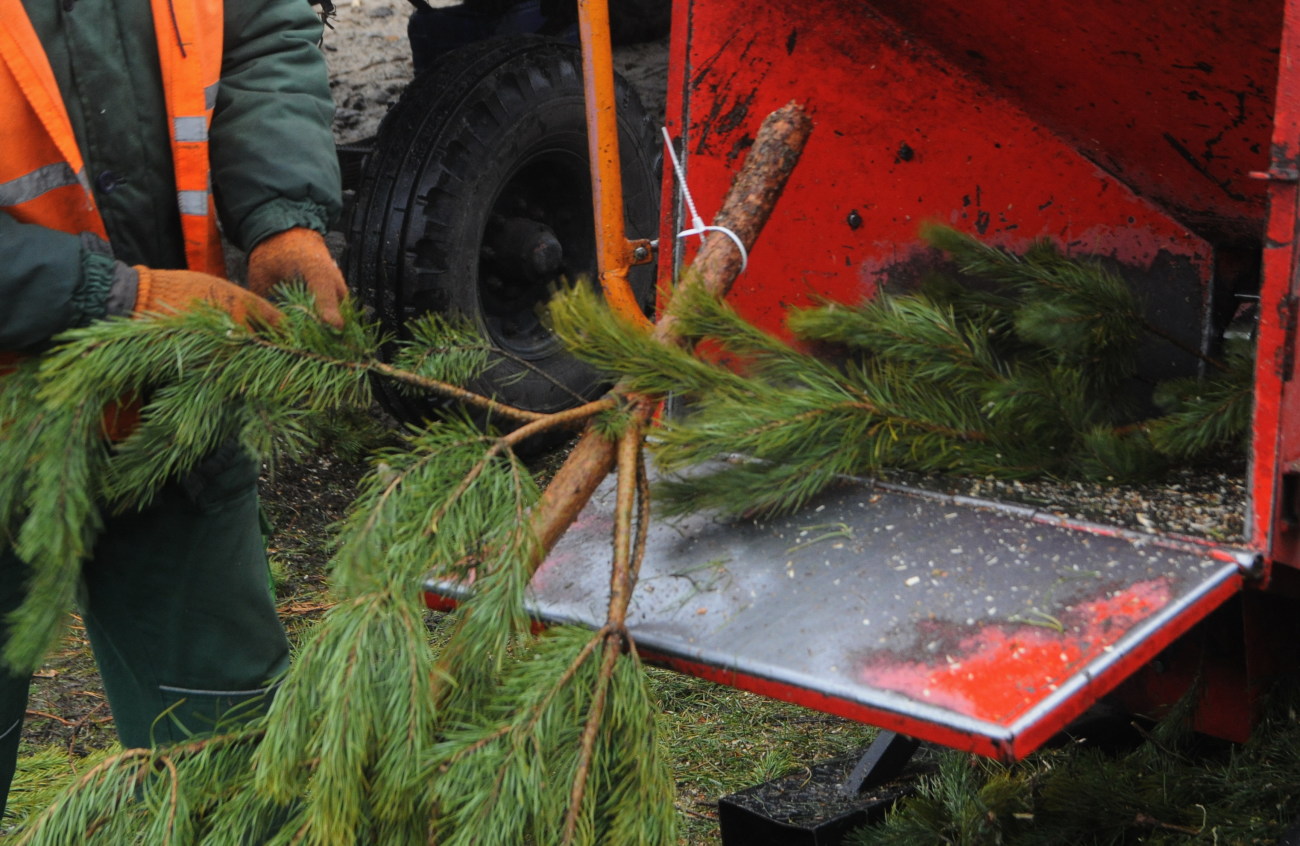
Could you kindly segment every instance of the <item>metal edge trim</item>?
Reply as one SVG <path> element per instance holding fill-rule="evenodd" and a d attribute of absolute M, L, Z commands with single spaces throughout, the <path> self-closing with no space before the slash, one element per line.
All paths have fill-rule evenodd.
<path fill-rule="evenodd" d="M 1009 744 L 1042 722 L 1104 673 L 1133 653 L 1137 648 L 1241 572 L 1240 562 L 1234 562 L 1224 566 L 1190 593 L 1184 595 L 1128 632 L 1101 655 L 1072 675 L 1051 694 L 1007 725 L 971 717 L 890 691 L 878 689 L 865 697 L 848 692 L 844 686 L 822 680 L 814 686 L 809 677 L 798 672 L 774 673 L 703 650 L 688 652 L 675 645 L 669 646 L 653 636 L 639 637 L 634 626 L 629 629 L 638 646 L 655 653 L 751 678 L 811 691 L 856 707 L 865 707 L 895 714 L 902 718 L 932 723 L 944 728 L 985 737 L 995 742 Z M 570 625 L 593 629 L 593 622 L 565 616 L 542 615 L 536 602 L 528 602 L 528 614 L 548 625 Z M 425 583 L 425 590 L 445 597 L 458 598 L 466 595 L 466 589 L 429 579 Z"/>
<path fill-rule="evenodd" d="M 1019 736 L 1044 719 L 1080 690 L 1091 684 L 1107 671 L 1125 659 L 1141 645 L 1148 642 L 1156 632 L 1168 626 L 1194 606 L 1219 589 L 1230 579 L 1240 574 L 1241 569 L 1237 563 L 1224 566 L 1210 578 L 1203 580 L 1197 589 L 1165 607 L 1128 632 L 1103 652 L 1101 656 L 1088 663 L 1051 694 L 1013 722 L 1010 727 L 1013 737 Z"/>

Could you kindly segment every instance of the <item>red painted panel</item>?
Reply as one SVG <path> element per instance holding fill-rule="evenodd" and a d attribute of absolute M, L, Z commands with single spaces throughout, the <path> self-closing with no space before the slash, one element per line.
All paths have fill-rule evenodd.
<path fill-rule="evenodd" d="M 1160 0 L 1136 5 L 1118 0 L 1089 0 L 1052 6 L 1000 3 L 816 0 L 799 4 L 760 0 L 738 7 L 713 0 L 679 0 L 675 7 L 668 120 L 670 131 L 684 147 L 688 183 L 705 218 L 716 208 L 764 115 L 793 99 L 806 105 L 815 121 L 811 141 L 730 299 L 752 321 L 779 334 L 786 309 L 825 297 L 851 302 L 872 295 L 882 283 L 913 280 L 937 261 L 916 235 L 921 220 L 946 222 L 1016 251 L 1045 236 L 1076 253 L 1112 257 L 1147 298 L 1180 303 L 1184 339 L 1204 341 L 1215 249 L 1235 250 L 1253 259 L 1263 244 L 1265 278 L 1252 487 L 1251 545 L 1289 561 L 1296 556 L 1295 530 L 1275 531 L 1278 473 L 1300 459 L 1300 394 L 1288 388 L 1295 364 L 1283 306 L 1295 278 L 1296 164 L 1300 159 L 1300 87 L 1277 55 L 1300 55 L 1298 0 Z M 1106 620 L 1141 619 L 1163 603 L 1138 589 L 1119 607 L 1083 608 L 1069 640 L 1044 630 L 992 626 L 970 636 L 959 667 L 904 660 L 869 667 L 872 684 L 925 700 L 925 692 L 963 699 L 959 710 L 996 721 L 1013 720 L 1031 710 L 1034 690 L 1062 671 L 1107 651 Z M 977 750 L 1013 758 L 1041 742 L 1241 586 L 1236 579 L 1202 601 L 1167 632 L 1138 645 L 1089 683 L 1089 689 L 1025 728 L 1013 743 Z M 966 749 L 989 740 L 934 737 L 935 728 L 903 715 L 846 713 L 860 706 L 813 702 L 823 694 L 776 690 L 763 679 L 732 678 L 728 682 Z M 1289 181 L 1265 182 L 1250 175 L 1269 168 Z"/>
<path fill-rule="evenodd" d="M 1060 629 L 1011 623 L 980 626 L 961 638 L 951 654 L 938 661 L 878 658 L 860 670 L 865 681 L 874 687 L 900 692 L 920 702 L 930 702 L 991 722 L 1009 725 L 1042 700 L 1045 691 L 1055 691 L 1062 682 L 1113 647 L 1116 638 L 1169 603 L 1169 587 L 1163 580 L 1151 580 L 1076 606 L 1057 623 Z"/>
<path fill-rule="evenodd" d="M 742 312 L 765 328 L 780 331 L 784 307 L 824 296 L 851 302 L 870 295 L 883 280 L 915 274 L 934 257 L 918 243 L 917 225 L 927 218 L 949 223 L 1016 250 L 1041 237 L 1053 237 L 1073 252 L 1103 255 L 1165 280 L 1159 297 L 1181 297 L 1196 316 L 1210 272 L 1210 247 L 1180 223 L 1093 164 L 1068 142 L 1022 111 L 1017 105 L 861 5 L 827 0 L 796 4 L 766 0 L 746 4 L 744 26 L 738 27 L 733 6 L 695 0 L 677 7 L 690 15 L 689 40 L 674 42 L 669 85 L 686 91 L 681 113 L 669 115 L 670 131 L 686 137 L 688 182 L 705 217 L 715 211 L 763 116 L 792 99 L 804 103 L 815 121 L 810 142 L 731 299 Z"/>
<path fill-rule="evenodd" d="M 1242 578 L 1236 577 L 1220 584 L 1215 590 L 1208 592 L 1169 625 L 1137 644 L 1119 660 L 1093 676 L 1088 687 L 1034 726 L 1028 728 L 1017 738 L 1016 747 L 1020 758 L 1039 747 L 1095 703 L 1110 693 L 1123 682 L 1154 659 L 1160 652 L 1183 636 L 1242 589 Z M 1244 741 L 1244 737 L 1235 733 L 1240 727 L 1239 722 L 1225 727 L 1229 733 L 1217 735 L 1229 740 Z M 1211 733 L 1218 726 L 1199 721 L 1196 728 Z"/>
<path fill-rule="evenodd" d="M 1174 328 L 1195 344 L 1215 328 L 1204 324 L 1214 251 L 1222 247 L 1262 261 L 1263 279 L 1248 543 L 1300 567 L 1300 528 L 1279 521 L 1281 474 L 1300 468 L 1300 397 L 1293 385 L 1297 210 L 1300 163 L 1300 81 L 1281 55 L 1300 55 L 1296 0 L 1164 0 L 1136 5 L 1110 0 L 1036 6 L 878 0 L 870 4 L 823 0 L 798 5 L 766 0 L 746 4 L 742 27 L 732 6 L 712 0 L 678 2 L 670 68 L 669 130 L 685 141 L 689 184 L 706 216 L 716 208 L 762 116 L 791 99 L 805 103 L 816 121 L 812 140 L 731 299 L 743 314 L 779 334 L 786 307 L 825 296 L 849 302 L 871 295 L 883 280 L 916 278 L 935 259 L 916 238 L 921 219 L 946 221 L 1016 250 L 1038 237 L 1052 237 L 1075 253 L 1114 256 L 1150 300 L 1180 303 Z"/>
<path fill-rule="evenodd" d="M 1284 0 L 1144 0 L 1073 0 L 1069 3 L 972 3 L 955 0 L 874 0 L 873 7 L 901 24 L 911 34 L 1022 105 L 1041 124 L 1061 134 L 1094 162 L 1216 243 L 1259 240 L 1266 211 L 1265 190 L 1248 172 L 1267 167 Z"/>

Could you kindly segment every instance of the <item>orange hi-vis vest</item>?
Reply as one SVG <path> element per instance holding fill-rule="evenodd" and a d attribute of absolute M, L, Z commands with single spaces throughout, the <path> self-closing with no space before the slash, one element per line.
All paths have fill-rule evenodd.
<path fill-rule="evenodd" d="M 0 123 L 0 208 L 20 221 L 73 233 L 89 232 L 108 239 L 51 65 L 20 0 L 0 0 L 0 104 L 5 118 Z M 221 69 L 223 25 L 223 0 L 151 0 L 171 142 L 178 204 L 188 269 L 226 275 L 210 186 L 208 135 Z"/>

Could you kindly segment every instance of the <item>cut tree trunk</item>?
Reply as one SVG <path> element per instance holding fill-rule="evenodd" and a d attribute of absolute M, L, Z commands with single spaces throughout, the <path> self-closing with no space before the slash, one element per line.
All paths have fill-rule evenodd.
<path fill-rule="evenodd" d="M 811 130 L 811 120 L 799 105 L 792 102 L 770 114 L 759 129 L 754 143 L 721 206 L 713 224 L 734 232 L 749 253 L 756 242 L 803 150 Z M 540 545 L 534 567 L 539 565 L 569 527 L 615 464 L 616 443 L 589 426 L 546 488 L 531 518 Z M 728 236 L 711 232 L 680 282 L 681 286 L 702 285 L 713 296 L 724 297 L 743 267 L 742 253 Z M 616 386 L 613 393 L 626 399 L 637 422 L 642 425 L 650 419 L 662 398 L 632 394 Z M 655 339 L 668 344 L 681 344 L 672 315 L 663 314 L 654 326 Z"/>

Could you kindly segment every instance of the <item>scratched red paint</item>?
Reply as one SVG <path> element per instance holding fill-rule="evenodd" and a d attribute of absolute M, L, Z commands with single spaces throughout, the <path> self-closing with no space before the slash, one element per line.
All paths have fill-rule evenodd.
<path fill-rule="evenodd" d="M 1267 234 L 1262 251 L 1263 267 L 1255 373 L 1255 415 L 1252 430 L 1251 513 L 1248 517 L 1249 540 L 1279 562 L 1300 567 L 1300 540 L 1294 523 L 1282 517 L 1280 504 L 1281 474 L 1295 471 L 1300 457 L 1300 394 L 1297 390 L 1294 332 L 1287 325 L 1287 301 L 1296 295 L 1297 256 L 1295 238 L 1300 193 L 1292 176 L 1298 162 L 1295 140 L 1300 129 L 1300 75 L 1293 71 L 1291 58 L 1300 48 L 1300 7 L 1288 1 L 1280 55 L 1287 57 L 1287 71 L 1278 76 L 1269 172 L 1276 176 L 1267 181 L 1270 200 Z"/>
<path fill-rule="evenodd" d="M 1131 628 L 1169 603 L 1170 589 L 1165 578 L 1139 582 L 1117 593 L 1071 606 L 1059 617 L 1066 631 L 1062 633 L 1046 627 L 1020 624 L 995 624 L 973 627 L 973 632 L 960 641 L 956 653 L 921 663 L 888 656 L 874 659 L 860 670 L 864 682 L 979 719 L 1006 725 L 1051 694 L 1064 681 L 1100 655 Z"/>
<path fill-rule="evenodd" d="M 706 216 L 718 207 L 763 116 L 793 99 L 807 106 L 816 125 L 807 146 L 729 298 L 744 317 L 783 335 L 785 307 L 829 299 L 857 302 L 921 249 L 918 226 L 925 220 L 945 221 L 998 245 L 1015 248 L 1047 236 L 1075 253 L 1110 256 L 1141 271 L 1153 271 L 1158 256 L 1180 270 L 1157 284 L 1178 287 L 1177 296 L 1195 298 L 1209 278 L 1212 251 L 1181 222 L 1113 176 L 1011 100 L 883 18 L 841 0 L 813 0 L 797 4 L 773 0 L 753 0 L 745 5 L 747 26 L 736 29 L 734 5 L 699 1 L 690 5 L 690 38 L 674 45 L 674 84 L 687 88 L 685 114 L 670 116 L 670 131 L 686 137 L 687 169 L 695 202 Z M 901 277 L 924 269 L 903 267 Z M 1242 179 L 1258 195 L 1260 186 Z"/>

